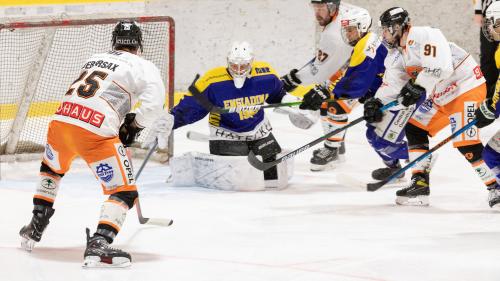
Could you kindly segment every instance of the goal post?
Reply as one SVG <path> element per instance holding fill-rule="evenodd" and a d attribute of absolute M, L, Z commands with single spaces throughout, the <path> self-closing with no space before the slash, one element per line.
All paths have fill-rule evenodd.
<path fill-rule="evenodd" d="M 4 47 L 0 53 L 2 68 L 0 75 L 0 161 L 14 157 L 14 159 L 23 159 L 22 155 L 40 154 L 44 149 L 48 124 L 68 88 L 79 73 L 85 61 L 93 54 L 110 51 L 112 32 L 117 22 L 124 19 L 134 20 L 140 25 L 143 35 L 143 48 L 142 57 L 154 63 L 160 71 L 167 90 L 165 94 L 166 104 L 169 108 L 173 106 L 174 98 L 175 25 L 173 18 L 166 16 L 146 16 L 142 17 L 99 18 L 95 19 L 72 19 L 31 22 L 16 22 L 0 24 L 0 40 Z M 164 162 L 173 154 L 172 140 L 169 149 L 160 153 L 159 159 Z M 147 127 L 138 139 L 138 147 L 148 133 Z M 133 150 L 138 154 L 145 153 L 138 148 Z"/>

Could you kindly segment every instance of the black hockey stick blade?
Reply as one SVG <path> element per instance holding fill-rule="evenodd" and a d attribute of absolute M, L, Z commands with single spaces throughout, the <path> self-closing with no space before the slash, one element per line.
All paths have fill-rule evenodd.
<path fill-rule="evenodd" d="M 367 191 L 375 191 L 379 189 L 383 186 L 389 182 L 387 179 L 383 180 L 378 182 L 370 183 L 367 184 Z"/>
<path fill-rule="evenodd" d="M 277 161 L 267 162 L 265 163 L 258 159 L 256 155 L 251 150 L 247 158 L 249 163 L 254 167 L 259 170 L 264 171 L 280 163 L 281 162 L 280 159 L 276 160 Z"/>

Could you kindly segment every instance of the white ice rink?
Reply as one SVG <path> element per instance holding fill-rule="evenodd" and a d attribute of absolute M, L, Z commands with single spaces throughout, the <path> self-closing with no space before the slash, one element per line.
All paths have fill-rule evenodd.
<path fill-rule="evenodd" d="M 130 268 L 118 270 L 85 270 L 81 268 L 85 246 L 85 226 L 95 230 L 101 204 L 105 199 L 96 180 L 82 161 L 75 161 L 72 170 L 64 177 L 55 206 L 56 211 L 41 241 L 30 254 L 20 249 L 18 230 L 31 219 L 32 197 L 36 184 L 39 165 L 38 161 L 12 164 L 1 163 L 0 197 L 2 201 L 0 216 L 0 281 L 30 280 L 45 281 L 147 281 L 158 280 L 181 281 L 376 281 L 455 281 L 462 280 L 479 281 L 500 280 L 500 213 L 490 209 L 487 203 L 487 191 L 464 158 L 449 144 L 439 150 L 439 157 L 431 176 L 431 207 L 404 207 L 394 205 L 395 188 L 384 188 L 374 193 L 337 183 L 337 173 L 347 173 L 362 180 L 368 180 L 370 171 L 381 166 L 381 162 L 368 145 L 364 136 L 365 126 L 360 124 L 347 133 L 347 164 L 335 171 L 312 173 L 307 168 L 312 149 L 301 154 L 296 158 L 296 174 L 287 190 L 239 193 L 193 188 L 167 187 L 168 166 L 149 162 L 138 182 L 144 216 L 152 217 L 171 217 L 175 223 L 169 228 L 143 226 L 138 223 L 135 208 L 131 211 L 114 245 L 132 253 L 133 264 Z M 320 124 L 307 131 L 294 128 L 284 116 L 269 113 L 276 137 L 284 147 L 293 149 L 321 135 Z M 191 150 L 208 151 L 207 144 L 188 140 L 184 137 L 187 130 L 208 131 L 205 120 L 174 132 L 176 155 Z M 483 140 L 489 138 L 500 125 L 498 121 L 482 133 Z M 436 139 L 440 140 L 450 134 L 446 128 Z M 136 159 L 135 166 L 139 166 L 142 160 Z M 361 115 L 358 109 L 352 116 Z"/>

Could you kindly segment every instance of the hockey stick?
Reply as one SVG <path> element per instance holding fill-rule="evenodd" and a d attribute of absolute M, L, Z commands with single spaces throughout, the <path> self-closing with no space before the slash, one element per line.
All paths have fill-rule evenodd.
<path fill-rule="evenodd" d="M 205 142 L 209 141 L 210 137 L 208 135 L 201 133 L 193 131 L 189 131 L 186 133 L 186 137 L 189 139 L 194 141 Z"/>
<path fill-rule="evenodd" d="M 476 124 L 477 120 L 474 120 L 469 123 L 460 129 L 453 133 L 451 135 L 440 142 L 431 149 L 416 159 L 412 161 L 387 178 L 379 182 L 367 184 L 367 191 L 375 191 L 379 189 L 386 184 L 390 182 L 409 169 L 413 166 L 418 162 L 422 160 L 443 146 L 451 140 L 459 135 L 471 127 Z"/>
<path fill-rule="evenodd" d="M 348 124 L 329 133 L 285 155 L 273 161 L 269 162 L 263 162 L 257 158 L 255 154 L 251 150 L 247 159 L 251 165 L 257 169 L 264 171 L 278 164 L 296 156 L 298 154 L 317 144 L 326 139 L 359 123 L 364 120 L 364 117 L 359 117 Z M 380 110 L 383 111 L 398 104 L 397 99 L 383 106 Z"/>
<path fill-rule="evenodd" d="M 138 217 L 140 224 L 145 224 L 163 226 L 167 227 L 173 224 L 173 220 L 171 219 L 153 218 L 149 218 L 143 217 L 141 209 L 140 204 L 139 198 L 137 198 L 135 202 Z M 135 177 L 136 181 L 140 175 L 146 164 L 150 158 L 152 154 L 156 149 L 158 144 L 158 140 L 156 139 L 153 145 L 153 146 L 148 152 L 137 173 Z"/>

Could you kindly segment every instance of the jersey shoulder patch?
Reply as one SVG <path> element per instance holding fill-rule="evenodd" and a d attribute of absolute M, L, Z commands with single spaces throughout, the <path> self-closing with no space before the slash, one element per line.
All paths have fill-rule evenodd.
<path fill-rule="evenodd" d="M 353 67 L 357 66 L 361 64 L 365 61 L 366 57 L 373 59 L 375 58 L 377 52 L 377 48 L 380 46 L 380 42 L 373 33 L 370 32 L 361 39 L 355 46 L 350 59 L 349 66 Z"/>
<path fill-rule="evenodd" d="M 211 84 L 225 81 L 232 80 L 232 78 L 227 71 L 226 67 L 222 66 L 221 67 L 217 67 L 212 69 L 208 71 L 200 78 L 199 78 L 195 84 L 196 88 L 201 92 L 202 92 L 208 88 Z"/>
<path fill-rule="evenodd" d="M 277 77 L 278 77 L 278 75 L 276 71 L 274 69 L 269 63 L 262 61 L 255 61 L 254 63 L 253 61 L 251 75 L 252 77 L 268 75 L 273 75 Z"/>

